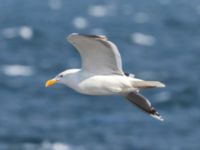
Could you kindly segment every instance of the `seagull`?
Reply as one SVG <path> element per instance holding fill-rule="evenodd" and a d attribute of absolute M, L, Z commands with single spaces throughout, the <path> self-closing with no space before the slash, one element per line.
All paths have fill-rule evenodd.
<path fill-rule="evenodd" d="M 116 45 L 112 42 L 108 40 L 106 36 L 102 35 L 91 35 L 75 33 L 71 33 L 66 39 L 77 49 L 80 54 L 82 63 L 81 69 L 69 69 L 64 71 L 60 73 L 52 79 L 48 80 L 45 85 L 47 87 L 54 85 L 55 83 L 59 83 L 63 84 L 76 91 L 82 94 L 91 95 L 99 95 L 97 96 L 106 95 L 118 95 L 123 97 L 154 118 L 163 121 L 163 119 L 159 113 L 152 107 L 150 101 L 139 93 L 140 90 L 150 88 L 160 88 L 165 87 L 165 84 L 157 81 L 146 81 L 135 77 L 133 74 L 125 73 L 122 68 L 122 62 L 120 54 L 118 49 Z"/>

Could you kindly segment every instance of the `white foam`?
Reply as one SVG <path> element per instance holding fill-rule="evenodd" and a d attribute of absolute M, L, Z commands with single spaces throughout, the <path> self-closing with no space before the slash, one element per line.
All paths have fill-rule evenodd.
<path fill-rule="evenodd" d="M 131 36 L 132 41 L 137 44 L 147 46 L 151 46 L 155 44 L 156 40 L 153 36 L 144 34 L 142 33 L 133 33 Z"/>
<path fill-rule="evenodd" d="M 48 3 L 50 8 L 54 10 L 59 10 L 62 6 L 62 0 L 49 0 L 49 2 Z"/>
<path fill-rule="evenodd" d="M 26 143 L 24 144 L 24 148 L 28 150 L 74 150 L 71 148 L 72 147 L 64 143 L 58 142 L 56 142 L 52 143 L 48 141 L 45 141 L 40 144 L 41 145 L 30 143 Z M 76 150 L 81 149 L 79 150 L 83 150 L 84 149 L 76 148 Z"/>
<path fill-rule="evenodd" d="M 52 150 L 70 150 L 70 147 L 68 145 L 60 143 L 54 143 L 52 146 Z"/>
<path fill-rule="evenodd" d="M 144 23 L 148 22 L 150 18 L 149 17 L 147 14 L 148 13 L 141 12 L 140 13 L 136 13 L 134 17 L 134 21 L 137 23 Z"/>
<path fill-rule="evenodd" d="M 88 10 L 89 15 L 96 17 L 103 17 L 107 15 L 108 13 L 108 7 L 104 5 L 92 5 L 94 6 L 90 6 Z"/>
<path fill-rule="evenodd" d="M 2 33 L 5 38 L 10 39 L 16 37 L 18 35 L 18 31 L 17 28 L 11 27 L 9 28 L 7 28 L 3 29 Z"/>
<path fill-rule="evenodd" d="M 74 26 L 79 29 L 83 29 L 87 27 L 88 25 L 88 21 L 83 17 L 76 17 L 75 19 L 74 17 L 73 24 Z"/>
<path fill-rule="evenodd" d="M 24 39 L 26 40 L 30 40 L 31 39 L 33 35 L 33 31 L 30 27 L 26 26 L 23 26 L 19 28 L 19 36 Z"/>
<path fill-rule="evenodd" d="M 52 143 L 51 143 L 47 141 L 45 142 L 43 142 L 40 148 L 42 150 L 71 150 L 70 146 L 66 144 L 58 142 Z"/>
<path fill-rule="evenodd" d="M 17 37 L 20 37 L 25 40 L 30 40 L 33 36 L 33 32 L 32 28 L 31 28 L 27 26 L 22 26 L 20 27 L 11 27 L 3 29 L 2 33 L 5 38 L 9 39 Z"/>
<path fill-rule="evenodd" d="M 5 65 L 1 67 L 2 72 L 6 75 L 9 76 L 31 76 L 33 73 L 33 69 L 29 66 L 27 66 L 15 64 L 16 65 Z"/>

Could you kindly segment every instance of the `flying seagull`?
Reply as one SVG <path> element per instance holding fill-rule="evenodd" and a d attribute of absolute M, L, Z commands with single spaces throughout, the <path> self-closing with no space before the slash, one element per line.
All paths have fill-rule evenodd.
<path fill-rule="evenodd" d="M 143 96 L 139 93 L 139 90 L 149 88 L 157 88 L 166 87 L 163 83 L 156 81 L 146 81 L 141 79 L 135 78 L 133 74 L 129 74 L 124 72 L 122 68 L 122 62 L 120 54 L 118 49 L 115 44 L 108 40 L 106 36 L 100 35 L 88 35 L 75 33 L 71 33 L 66 39 L 77 49 L 80 54 L 82 62 L 82 66 L 81 69 L 72 69 L 66 70 L 60 73 L 54 78 L 47 81 L 45 86 L 48 87 L 53 85 L 56 83 L 60 83 L 65 85 L 80 93 L 88 95 L 118 95 L 122 96 L 148 114 L 154 118 L 163 121 L 163 119 L 160 115 L 151 105 L 148 99 Z"/>

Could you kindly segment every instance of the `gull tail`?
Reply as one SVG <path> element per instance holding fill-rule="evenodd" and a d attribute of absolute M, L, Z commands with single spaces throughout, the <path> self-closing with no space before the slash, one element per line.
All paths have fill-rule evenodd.
<path fill-rule="evenodd" d="M 147 88 L 161 88 L 165 87 L 165 84 L 162 83 L 158 81 L 144 81 L 140 80 L 142 81 L 133 81 L 132 86 L 135 88 L 140 88 L 138 89 Z"/>
<path fill-rule="evenodd" d="M 161 116 L 151 105 L 151 104 L 148 99 L 143 96 L 137 92 L 131 92 L 126 95 L 125 96 L 126 99 L 130 101 L 130 102 L 138 107 L 142 110 L 147 113 L 152 117 L 158 120 L 163 121 L 165 120 L 161 117 Z"/>

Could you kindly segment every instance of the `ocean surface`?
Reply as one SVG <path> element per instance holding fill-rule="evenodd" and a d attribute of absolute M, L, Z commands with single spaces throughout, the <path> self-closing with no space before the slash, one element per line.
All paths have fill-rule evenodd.
<path fill-rule="evenodd" d="M 100 0 L 0 0 L 0 150 L 200 150 L 200 0 L 194 0 Z M 164 82 L 168 87 L 161 89 L 151 89 L 142 91 L 166 121 L 160 122 L 150 117 L 132 105 L 121 97 L 115 96 L 87 96 L 79 94 L 62 85 L 56 85 L 50 88 L 44 88 L 45 81 L 53 77 L 65 69 L 80 67 L 80 58 L 78 53 L 66 40 L 66 36 L 74 32 L 89 34 L 104 34 L 112 41 L 116 43 L 122 56 L 124 71 L 132 73 L 137 77 L 147 80 L 156 80 Z"/>

